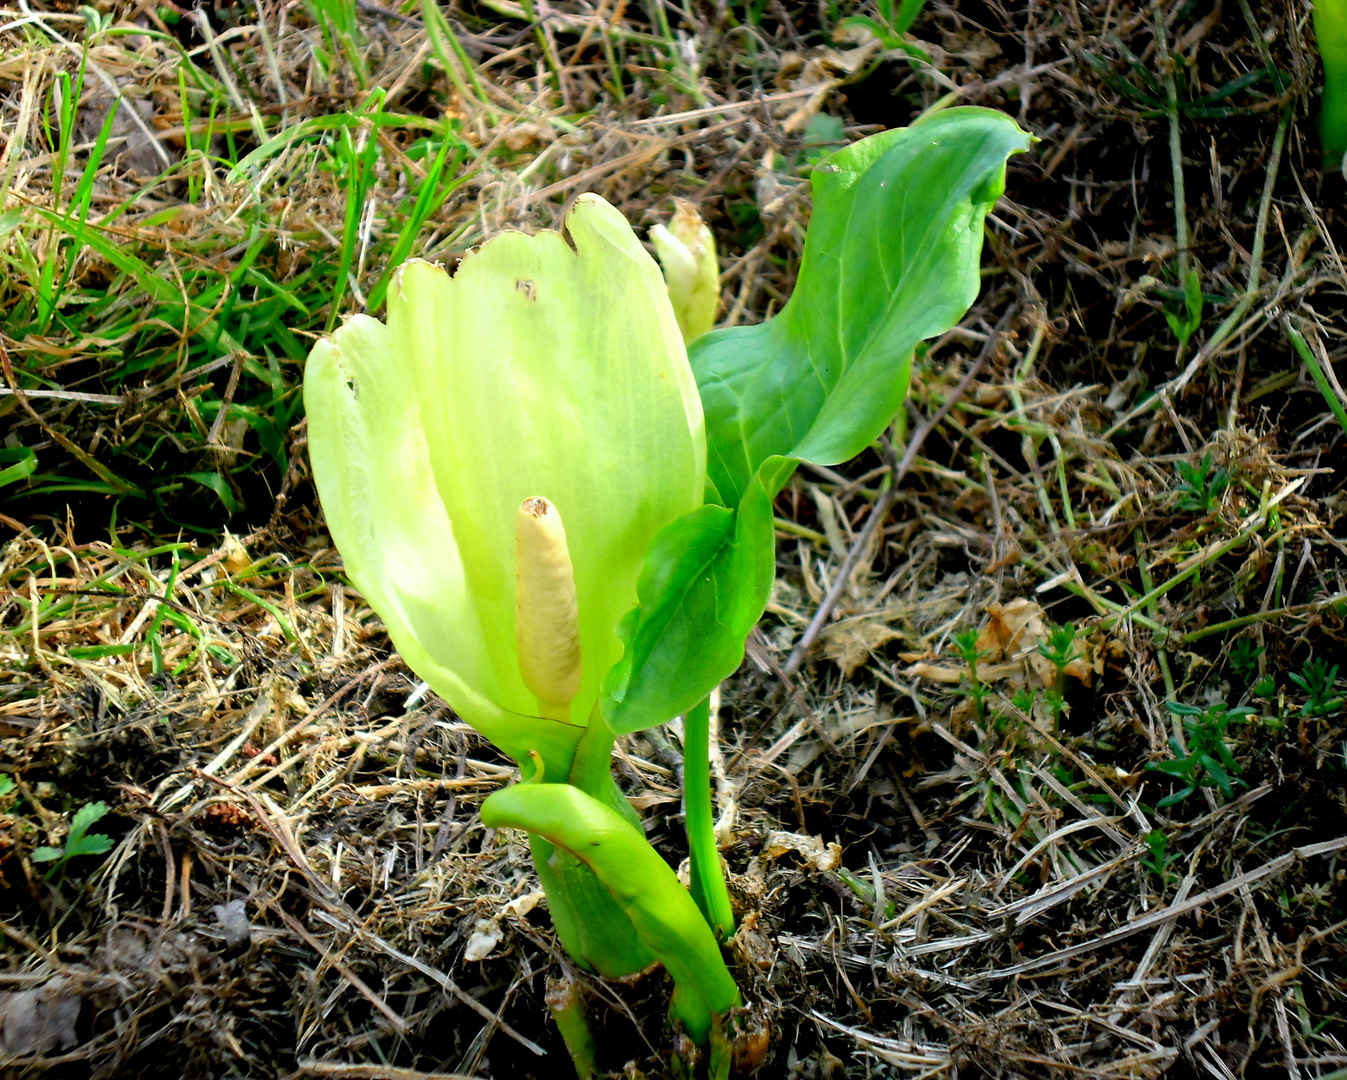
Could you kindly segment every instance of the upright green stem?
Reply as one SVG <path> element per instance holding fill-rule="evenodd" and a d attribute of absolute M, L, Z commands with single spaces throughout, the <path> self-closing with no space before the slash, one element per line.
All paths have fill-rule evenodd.
<path fill-rule="evenodd" d="M 715 836 L 711 794 L 709 730 L 710 726 L 710 700 L 709 696 L 684 715 L 684 800 L 685 820 L 691 864 L 691 892 L 696 903 L 718 940 L 723 940 L 734 931 L 734 917 Z"/>
<path fill-rule="evenodd" d="M 1175 214 L 1175 234 L 1178 262 L 1178 274 L 1180 287 L 1185 286 L 1189 263 L 1189 232 L 1186 218 L 1185 189 L 1182 158 L 1177 89 L 1174 70 L 1166 39 L 1163 9 L 1156 9 L 1156 40 L 1161 63 L 1164 67 L 1163 77 L 1166 90 L 1169 125 L 1169 146 L 1171 159 Z"/>

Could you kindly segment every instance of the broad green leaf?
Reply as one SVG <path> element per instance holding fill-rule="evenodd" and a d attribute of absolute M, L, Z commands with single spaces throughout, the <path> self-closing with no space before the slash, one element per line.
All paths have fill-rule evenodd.
<path fill-rule="evenodd" d="M 640 604 L 623 621 L 624 656 L 604 684 L 603 716 L 614 732 L 628 732 L 663 722 L 691 707 L 741 663 L 745 638 L 766 606 L 775 570 L 771 502 L 799 459 L 832 464 L 854 456 L 880 434 L 903 404 L 914 345 L 955 325 L 977 296 L 983 218 L 1003 189 L 1005 160 L 1028 145 L 1028 138 L 1008 117 L 984 109 L 953 109 L 911 128 L 873 136 L 826 158 L 814 171 L 815 204 L 796 291 L 780 314 L 765 324 L 714 331 L 693 342 L 690 355 L 707 418 L 709 499 L 722 505 L 703 507 L 662 530 L 648 552 L 638 589 Z"/>
<path fill-rule="evenodd" d="M 1003 189 L 1006 158 L 1029 147 L 1029 137 L 1005 115 L 986 109 L 960 108 L 943 111 L 912 127 L 881 133 L 828 156 L 813 171 L 814 206 L 796 289 L 781 312 L 765 324 L 716 330 L 695 341 L 689 353 L 707 418 L 708 478 L 724 504 L 734 506 L 762 462 L 775 454 L 831 465 L 855 456 L 880 434 L 902 406 L 907 391 L 912 353 L 917 343 L 952 328 L 977 296 L 983 219 Z"/>
<path fill-rule="evenodd" d="M 612 895 L 643 942 L 663 962 L 675 984 L 670 1010 L 697 1043 L 705 1044 L 713 1015 L 722 1014 L 740 1004 L 739 994 L 710 929 L 689 894 L 668 865 L 637 830 L 612 809 L 570 784 L 524 783 L 495 792 L 481 805 L 481 821 L 490 828 L 511 827 L 527 830 L 584 862 Z"/>
<path fill-rule="evenodd" d="M 635 932 L 630 920 L 611 894 L 586 864 L 563 848 L 559 848 L 537 833 L 530 835 L 530 850 L 535 870 L 547 896 L 548 909 L 557 935 L 567 952 L 580 964 L 596 971 L 606 978 L 621 979 L 648 968 L 657 957 Z"/>

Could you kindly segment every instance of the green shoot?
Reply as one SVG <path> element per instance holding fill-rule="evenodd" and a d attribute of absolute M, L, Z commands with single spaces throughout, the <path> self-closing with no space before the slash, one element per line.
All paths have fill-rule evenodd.
<path fill-rule="evenodd" d="M 1146 870 L 1160 879 L 1162 889 L 1177 881 L 1177 874 L 1169 868 L 1179 859 L 1178 853 L 1167 851 L 1167 838 L 1164 832 L 1157 829 L 1149 832 L 1144 838 L 1150 855 L 1141 859 L 1141 864 Z"/>
<path fill-rule="evenodd" d="M 365 214 L 370 191 L 377 179 L 375 168 L 380 143 L 374 130 L 364 130 L 358 146 L 352 137 L 350 126 L 344 126 L 340 131 L 338 147 L 338 159 L 344 174 L 347 198 L 338 270 L 334 282 L 327 324 L 329 332 L 336 324 L 342 299 L 348 287 L 348 278 L 355 256 L 362 218 Z"/>
<path fill-rule="evenodd" d="M 1026 715 L 1032 716 L 1037 700 L 1037 695 L 1031 687 L 1025 686 L 1019 689 L 1012 695 L 1011 702 L 1015 708 Z"/>
<path fill-rule="evenodd" d="M 1243 637 L 1235 640 L 1230 647 L 1228 657 L 1231 668 L 1242 678 L 1247 682 L 1251 682 L 1258 671 L 1259 658 L 1265 651 L 1264 647 L 1256 645 L 1252 638 Z"/>
<path fill-rule="evenodd" d="M 953 641 L 957 652 L 965 664 L 966 670 L 961 690 L 974 704 L 976 716 L 980 720 L 983 715 L 985 701 L 992 693 L 991 688 L 980 679 L 977 667 L 978 662 L 987 651 L 978 649 L 977 644 L 979 633 L 974 627 L 954 634 Z"/>
<path fill-rule="evenodd" d="M 1229 485 L 1231 478 L 1230 473 L 1223 467 L 1213 468 L 1211 454 L 1205 454 L 1198 465 L 1180 461 L 1175 463 L 1176 474 L 1180 482 L 1174 490 L 1176 509 L 1182 512 L 1206 514 L 1215 509 L 1221 495 Z"/>
<path fill-rule="evenodd" d="M 1336 379 L 1331 382 L 1323 367 L 1329 362 L 1325 355 L 1321 364 L 1320 359 L 1302 334 L 1291 325 L 1289 319 L 1283 317 L 1283 328 L 1294 349 L 1305 364 L 1322 396 L 1342 429 L 1347 433 L 1347 409 L 1335 387 Z"/>
<path fill-rule="evenodd" d="M 1180 353 L 1185 350 L 1190 338 L 1200 328 L 1204 303 L 1199 272 L 1190 268 L 1185 275 L 1183 306 L 1182 310 L 1176 311 L 1167 306 L 1164 310 L 1165 317 L 1179 344 Z"/>
<path fill-rule="evenodd" d="M 1235 786 L 1248 786 L 1236 776 L 1241 770 L 1223 739 L 1230 721 L 1244 719 L 1256 711 L 1246 706 L 1228 710 L 1224 704 L 1215 704 L 1203 709 L 1170 700 L 1166 705 L 1172 713 L 1183 718 L 1183 725 L 1188 734 L 1188 748 L 1186 754 L 1176 738 L 1168 740 L 1176 758 L 1168 761 L 1147 763 L 1147 770 L 1162 772 L 1181 780 L 1186 786 L 1155 803 L 1159 810 L 1183 801 L 1202 788 L 1216 787 L 1226 799 L 1233 798 Z"/>
<path fill-rule="evenodd" d="M 872 917 L 875 922 L 882 922 L 894 918 L 897 912 L 896 904 L 892 900 L 885 898 L 882 910 L 877 907 L 879 898 L 874 886 L 845 867 L 839 867 L 836 872 L 839 879 L 863 902 L 872 909 Z"/>
<path fill-rule="evenodd" d="M 691 890 L 694 900 L 718 940 L 724 940 L 734 933 L 734 915 L 721 867 L 721 859 L 716 842 L 711 796 L 709 729 L 710 725 L 710 701 L 709 696 L 687 713 L 684 719 L 684 808 L 691 866 Z"/>
<path fill-rule="evenodd" d="M 1301 715 L 1309 717 L 1329 715 L 1340 710 L 1344 702 L 1343 696 L 1333 696 L 1338 672 L 1338 665 L 1329 666 L 1325 659 L 1318 657 L 1304 661 L 1300 674 L 1289 673 L 1286 678 L 1308 696 L 1301 709 Z"/>
<path fill-rule="evenodd" d="M 49 862 L 53 864 L 48 874 L 48 878 L 63 868 L 70 859 L 82 856 L 107 853 L 114 844 L 109 836 L 99 833 L 89 833 L 88 829 L 108 814 L 109 809 L 106 803 L 100 801 L 87 804 L 80 808 L 73 817 L 63 847 L 40 846 L 31 854 L 31 861 L 38 863 Z"/>
<path fill-rule="evenodd" d="M 1075 647 L 1077 630 L 1069 624 L 1050 624 L 1047 640 L 1039 643 L 1037 647 L 1040 654 L 1052 663 L 1056 670 L 1055 683 L 1045 700 L 1054 718 L 1059 716 L 1063 708 L 1063 695 L 1065 687 L 1065 672 L 1067 667 L 1082 655 Z"/>
<path fill-rule="evenodd" d="M 1055 688 L 1048 688 L 1044 693 L 1044 703 L 1050 714 L 1054 723 L 1058 721 L 1065 708 L 1065 701 L 1063 693 Z"/>

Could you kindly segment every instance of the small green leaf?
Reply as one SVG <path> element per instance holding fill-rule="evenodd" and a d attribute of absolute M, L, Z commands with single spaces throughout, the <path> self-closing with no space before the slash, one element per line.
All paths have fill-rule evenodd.
<path fill-rule="evenodd" d="M 606 724 L 618 735 L 658 725 L 696 705 L 716 684 L 733 673 L 742 660 L 746 637 L 760 617 L 770 595 L 775 569 L 772 500 L 795 466 L 788 458 L 773 458 L 764 463 L 736 511 L 709 504 L 681 517 L 657 533 L 648 550 L 637 586 L 639 605 L 625 616 L 619 630 L 624 646 L 623 657 L 606 675 L 601 707 Z"/>
<path fill-rule="evenodd" d="M 862 15 L 855 15 L 842 19 L 837 25 L 837 30 L 842 31 L 849 30 L 854 27 L 861 27 L 873 34 L 886 51 L 900 47 L 902 43 L 901 37 L 890 28 L 874 18 Z"/>
<path fill-rule="evenodd" d="M 90 827 L 108 814 L 109 809 L 106 803 L 99 801 L 83 805 L 76 813 L 72 820 L 66 844 L 68 850 L 78 843 Z"/>
<path fill-rule="evenodd" d="M 62 850 L 47 846 L 43 846 L 34 850 L 30 858 L 32 862 L 49 862 L 62 858 L 63 854 Z"/>
<path fill-rule="evenodd" d="M 84 661 L 95 660 L 112 656 L 127 655 L 135 652 L 137 646 L 131 642 L 123 644 L 110 644 L 94 646 L 76 646 L 68 649 L 67 654 L 70 659 Z"/>
<path fill-rule="evenodd" d="M 893 27 L 900 33 L 906 32 L 923 9 L 926 0 L 902 0 L 897 14 L 892 20 Z"/>
<path fill-rule="evenodd" d="M 67 859 L 83 855 L 101 854 L 110 850 L 113 845 L 113 841 L 109 836 L 98 833 L 85 835 L 67 842 L 65 853 Z"/>
<path fill-rule="evenodd" d="M 37 465 L 36 455 L 31 448 L 22 447 L 10 449 L 0 449 L 0 463 L 13 462 L 0 468 L 0 488 L 27 478 L 35 472 Z"/>
<path fill-rule="evenodd" d="M 237 503 L 233 492 L 226 481 L 219 473 L 211 471 L 195 471 L 182 474 L 182 478 L 192 480 L 213 492 L 217 497 L 227 513 L 232 514 L 237 510 Z"/>

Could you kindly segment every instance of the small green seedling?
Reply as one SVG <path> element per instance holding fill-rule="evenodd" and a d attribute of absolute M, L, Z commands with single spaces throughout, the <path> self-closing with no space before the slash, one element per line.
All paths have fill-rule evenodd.
<path fill-rule="evenodd" d="M 855 15 L 841 20 L 836 27 L 840 30 L 855 27 L 862 27 L 874 34 L 886 51 L 900 50 L 919 60 L 929 60 L 924 50 L 905 39 L 904 35 L 923 9 L 926 0 L 900 0 L 895 11 L 894 0 L 876 0 L 876 18 L 863 15 Z"/>
<path fill-rule="evenodd" d="M 1177 880 L 1177 874 L 1169 868 L 1179 859 L 1178 853 L 1167 851 L 1167 838 L 1164 832 L 1157 829 L 1149 832 L 1144 839 L 1150 855 L 1142 858 L 1141 865 L 1151 873 L 1160 879 L 1162 887 L 1167 887 Z"/>
<path fill-rule="evenodd" d="M 1037 693 L 1032 687 L 1024 686 L 1014 691 L 1010 698 L 1010 705 L 1020 713 L 1032 718 L 1037 701 Z M 1015 719 L 1014 714 L 1001 711 L 994 716 L 993 729 L 998 732 L 1004 732 L 1015 725 Z"/>
<path fill-rule="evenodd" d="M 1273 675 L 1265 675 L 1254 684 L 1251 688 L 1251 694 L 1255 697 L 1270 700 L 1275 696 L 1276 690 L 1276 686 Z"/>
<path fill-rule="evenodd" d="M 1215 509 L 1221 495 L 1229 485 L 1231 477 L 1227 469 L 1220 467 L 1213 469 L 1211 454 L 1205 454 L 1198 466 L 1181 461 L 1174 464 L 1180 482 L 1175 489 L 1175 507 L 1180 511 L 1206 514 Z"/>
<path fill-rule="evenodd" d="M 1056 667 L 1059 678 L 1064 674 L 1066 667 L 1082 655 L 1076 650 L 1074 645 L 1077 635 L 1076 629 L 1068 624 L 1061 625 L 1052 624 L 1046 641 L 1038 643 L 1038 651 Z"/>
<path fill-rule="evenodd" d="M 16 785 L 12 778 L 7 774 L 0 773 L 0 798 L 5 797 L 15 790 Z"/>
<path fill-rule="evenodd" d="M 1180 351 L 1185 349 L 1189 340 L 1201 325 L 1204 302 L 1199 273 L 1195 270 L 1189 270 L 1185 276 L 1184 285 L 1184 304 L 1182 312 L 1177 312 L 1167 307 L 1163 309 L 1166 319 L 1179 344 Z"/>
<path fill-rule="evenodd" d="M 1056 670 L 1055 684 L 1045 695 L 1045 702 L 1055 720 L 1063 712 L 1066 668 L 1083 655 L 1074 647 L 1078 631 L 1069 624 L 1050 624 L 1048 638 L 1037 645 L 1039 653 L 1053 664 Z"/>
<path fill-rule="evenodd" d="M 1189 745 L 1186 754 L 1175 737 L 1168 740 L 1176 757 L 1171 761 L 1147 763 L 1146 770 L 1163 772 L 1182 780 L 1186 786 L 1158 801 L 1155 807 L 1162 809 L 1182 802 L 1202 787 L 1216 787 L 1227 800 L 1233 797 L 1235 785 L 1248 786 L 1243 781 L 1232 775 L 1241 771 L 1224 740 L 1225 730 L 1231 721 L 1244 719 L 1256 711 L 1247 706 L 1229 709 L 1223 704 L 1215 704 L 1203 709 L 1169 700 L 1167 706 L 1171 712 L 1183 718 L 1183 724 L 1188 734 Z"/>
<path fill-rule="evenodd" d="M 1315 658 L 1304 661 L 1300 674 L 1290 673 L 1286 678 L 1308 696 L 1301 710 L 1302 715 L 1309 717 L 1329 715 L 1341 709 L 1345 699 L 1341 696 L 1332 696 L 1337 678 L 1338 665 L 1329 666 L 1323 658 Z"/>
<path fill-rule="evenodd" d="M 1055 724 L 1065 709 L 1065 701 L 1063 693 L 1055 688 L 1050 688 L 1044 691 L 1044 702 L 1052 717 Z"/>
<path fill-rule="evenodd" d="M 88 832 L 89 828 L 108 814 L 109 809 L 106 803 L 100 801 L 84 805 L 78 810 L 72 820 L 63 846 L 59 848 L 44 846 L 38 848 L 31 854 L 31 860 L 38 863 L 49 862 L 53 864 L 48 877 L 60 870 L 71 859 L 80 856 L 102 854 L 110 850 L 113 845 L 112 839 L 105 834 Z"/>
<path fill-rule="evenodd" d="M 836 873 L 839 879 L 863 902 L 872 909 L 872 917 L 878 922 L 885 922 L 895 917 L 897 909 L 893 900 L 885 900 L 882 910 L 877 908 L 879 898 L 874 885 L 866 881 L 844 867 L 839 867 Z"/>
<path fill-rule="evenodd" d="M 984 702 L 992 693 L 991 688 L 980 679 L 977 668 L 978 661 L 988 652 L 978 648 L 977 643 L 979 635 L 976 629 L 971 628 L 955 634 L 953 638 L 955 648 L 966 667 L 966 671 L 961 691 L 973 702 L 978 719 L 982 718 L 984 710 Z"/>
<path fill-rule="evenodd" d="M 1247 682 L 1252 681 L 1258 670 L 1258 659 L 1265 651 L 1264 647 L 1258 646 L 1251 638 L 1239 638 L 1231 644 L 1228 657 L 1231 668 L 1242 678 Z"/>

